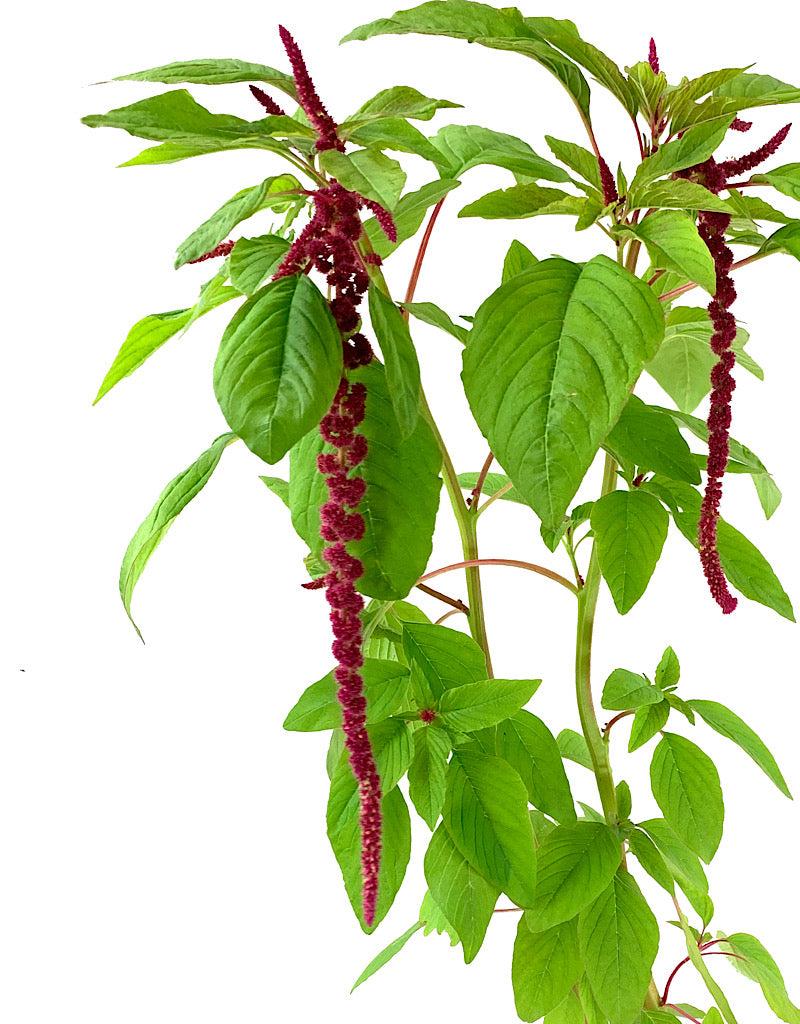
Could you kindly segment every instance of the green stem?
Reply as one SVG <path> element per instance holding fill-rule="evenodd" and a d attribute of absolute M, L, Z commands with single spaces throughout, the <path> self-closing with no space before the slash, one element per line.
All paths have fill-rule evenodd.
<path fill-rule="evenodd" d="M 593 545 L 586 581 L 578 596 L 578 617 L 576 655 L 576 689 L 581 728 L 589 749 L 604 814 L 609 825 L 616 825 L 618 814 L 616 793 L 610 763 L 608 741 L 603 739 L 594 708 L 591 687 L 591 656 L 594 621 L 601 579 L 596 545 Z M 607 454 L 605 464 L 601 496 L 614 491 L 616 484 L 617 462 Z"/>
<path fill-rule="evenodd" d="M 709 971 L 703 959 L 701 951 L 687 919 L 677 899 L 673 896 L 673 902 L 679 917 L 680 924 L 685 936 L 687 952 L 691 961 L 703 979 L 706 987 L 718 1006 L 725 1020 L 730 1024 L 739 1024 L 724 994 L 714 980 Z"/>

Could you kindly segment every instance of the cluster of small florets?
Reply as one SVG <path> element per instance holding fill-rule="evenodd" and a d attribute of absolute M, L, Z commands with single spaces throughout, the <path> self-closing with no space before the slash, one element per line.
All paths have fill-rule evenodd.
<path fill-rule="evenodd" d="M 734 260 L 732 250 L 724 243 L 731 216 L 721 212 L 701 212 L 698 219 L 698 230 L 714 261 L 716 276 L 715 294 L 707 308 L 714 329 L 710 340 L 711 349 L 718 358 L 710 377 L 712 387 L 707 421 L 708 437 L 707 481 L 700 512 L 698 531 L 698 544 L 702 567 L 712 595 L 724 614 L 730 614 L 737 606 L 737 599 L 731 594 L 721 565 L 717 544 L 717 532 L 723 479 L 728 461 L 732 395 L 736 385 L 732 372 L 736 359 L 732 346 L 736 336 L 736 319 L 729 310 L 736 298 L 736 291 L 730 272 Z M 730 177 L 750 171 L 774 153 L 786 137 L 791 126 L 787 125 L 762 147 L 738 159 L 718 162 L 712 157 L 699 165 L 677 172 L 676 176 L 697 181 L 716 195 L 726 188 Z M 752 124 L 736 119 L 731 126 L 739 131 L 748 131 Z"/>

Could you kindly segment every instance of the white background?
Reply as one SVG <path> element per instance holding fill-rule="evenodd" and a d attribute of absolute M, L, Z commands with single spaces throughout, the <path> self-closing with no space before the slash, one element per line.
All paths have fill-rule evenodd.
<path fill-rule="evenodd" d="M 0 1019 L 9 1024 L 213 1024 L 218 1022 L 432 1020 L 445 1013 L 463 1023 L 516 1020 L 508 974 L 516 915 L 498 915 L 478 959 L 468 970 L 444 938 L 416 936 L 396 961 L 350 998 L 347 989 L 369 959 L 415 919 L 424 888 L 421 865 L 427 829 L 418 828 L 406 885 L 375 937 L 361 935 L 325 836 L 325 736 L 285 733 L 280 723 L 302 689 L 330 668 L 324 600 L 301 589 L 303 548 L 278 501 L 257 478 L 266 468 L 240 444 L 226 451 L 213 480 L 177 523 L 140 582 L 133 607 L 147 642 L 143 647 L 125 618 L 116 589 L 121 553 L 164 485 L 226 428 L 210 388 L 215 347 L 233 306 L 210 314 L 92 409 L 94 392 L 131 324 L 147 313 L 189 306 L 211 267 L 171 269 L 175 246 L 230 195 L 278 170 L 276 158 L 257 152 L 226 153 L 162 167 L 114 169 L 147 145 L 119 132 L 86 129 L 78 119 L 164 90 L 159 86 L 89 83 L 179 59 L 227 56 L 287 68 L 275 27 L 282 20 L 302 45 L 323 99 L 339 120 L 380 89 L 400 83 L 465 104 L 422 129 L 457 120 L 519 134 L 546 156 L 545 132 L 584 143 L 575 110 L 554 79 L 533 62 L 456 41 L 409 36 L 336 46 L 343 33 L 394 8 L 366 1 L 267 3 L 151 2 L 109 5 L 80 1 L 7 17 L 4 75 L 7 186 L 3 214 L 5 510 L 2 706 L 0 710 Z M 682 659 L 682 694 L 727 702 L 767 740 L 793 789 L 799 789 L 797 632 L 773 612 L 743 599 L 735 615 L 724 619 L 708 598 L 693 549 L 675 535 L 645 597 L 623 620 L 602 597 L 594 666 L 598 683 L 617 665 L 650 673 L 668 642 Z M 733 431 L 773 469 L 786 500 L 767 525 L 747 478 L 728 479 L 723 511 L 770 559 L 797 600 L 798 268 L 780 255 L 739 273 L 736 312 L 753 333 L 749 351 L 766 369 L 766 385 L 740 372 Z M 755 932 L 775 955 L 798 999 L 797 811 L 738 749 L 700 724 L 691 735 L 714 755 L 723 778 L 727 810 L 725 838 L 710 873 L 719 929 Z M 644 19 L 640 3 L 569 2 L 525 11 L 567 17 L 622 65 L 645 59 L 651 33 L 670 81 L 722 66 L 749 65 L 791 83 L 799 79 L 795 29 L 770 6 L 705 5 L 679 0 Z M 556 251 L 577 260 L 605 248 L 600 231 L 575 234 L 566 218 L 487 223 L 455 217 L 468 200 L 513 182 L 507 171 L 475 170 L 445 205 L 416 296 L 467 314 L 498 284 L 503 252 L 516 236 L 543 258 Z M 577 724 L 570 680 L 574 607 L 567 593 L 536 577 L 490 568 L 484 576 L 496 673 L 545 679 L 531 707 L 556 730 Z M 422 326 L 416 332 L 426 388 L 459 470 L 478 469 L 486 451 L 458 394 L 459 345 L 447 336 Z M 482 554 L 563 563 L 542 548 L 533 514 L 505 503 L 483 519 Z M 602 89 L 594 88 L 594 121 L 606 160 L 632 168 L 636 149 L 629 123 Z M 635 818 L 655 812 L 647 780 L 650 747 L 627 756 L 625 723 L 612 742 L 616 774 L 632 783 Z M 743 1024 L 768 1019 L 757 989 L 713 958 Z M 260 117 L 245 85 L 189 88 L 211 110 Z M 793 114 L 765 107 L 749 136 L 730 136 L 723 153 L 733 156 L 758 146 Z M 664 923 L 658 984 L 683 954 L 680 935 Z M 415 248 L 408 243 L 386 269 L 391 287 L 402 295 Z M 454 531 L 444 525 L 430 565 L 458 559 Z M 672 997 L 709 1003 L 686 970 Z M 572 772 L 576 797 L 596 802 L 588 772 Z M 668 899 L 643 881 L 662 922 L 673 916 Z M 800 137 L 791 135 L 774 165 L 800 159 Z M 402 158 L 416 185 L 431 173 L 415 157 Z M 463 581 L 453 576 L 446 587 L 464 597 Z"/>

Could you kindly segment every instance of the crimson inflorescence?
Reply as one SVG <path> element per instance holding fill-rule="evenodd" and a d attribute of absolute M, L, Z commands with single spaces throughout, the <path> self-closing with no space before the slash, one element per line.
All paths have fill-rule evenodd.
<path fill-rule="evenodd" d="M 612 174 L 606 162 L 601 155 L 598 154 L 598 160 L 600 179 L 603 191 L 604 202 L 606 206 L 616 202 L 619 198 L 617 188 Z"/>
<path fill-rule="evenodd" d="M 659 74 L 659 63 L 654 38 L 651 37 L 649 47 L 648 61 L 652 70 L 656 75 Z"/>
<path fill-rule="evenodd" d="M 251 84 L 249 87 L 251 92 L 254 97 L 266 110 L 269 115 L 276 115 L 285 116 L 285 112 L 270 96 L 257 86 Z"/>
<path fill-rule="evenodd" d="M 707 477 L 698 526 L 698 544 L 702 567 L 712 595 L 724 614 L 730 614 L 737 606 L 737 600 L 730 592 L 719 558 L 717 530 L 723 479 L 728 462 L 732 395 L 736 385 L 732 373 L 736 358 L 732 347 L 737 331 L 735 316 L 728 311 L 736 298 L 736 291 L 730 272 L 733 262 L 733 253 L 725 243 L 725 235 L 731 220 L 730 215 L 719 212 L 701 212 L 698 219 L 698 231 L 713 258 L 716 272 L 715 294 L 707 308 L 713 328 L 710 344 L 712 351 L 718 358 L 710 377 L 712 387 L 707 421 L 708 433 Z M 699 165 L 677 172 L 677 176 L 697 181 L 716 195 L 725 188 L 729 177 L 749 171 L 772 155 L 787 135 L 790 126 L 786 126 L 762 147 L 739 159 L 719 162 L 712 157 Z M 735 130 L 746 131 L 751 125 L 742 121 Z"/>
<path fill-rule="evenodd" d="M 361 332 L 358 308 L 371 282 L 365 264 L 380 265 L 377 254 L 362 257 L 358 244 L 363 231 L 359 210 L 370 209 L 388 238 L 396 242 L 397 232 L 391 215 L 380 204 L 345 188 L 335 180 L 313 192 L 314 214 L 291 246 L 273 279 L 316 270 L 324 275 L 332 293 L 328 303 L 342 338 L 344 372 L 331 407 L 320 423 L 320 435 L 335 451 L 318 455 L 318 471 L 324 475 L 329 497 L 320 509 L 320 535 L 327 545 L 321 554 L 330 569 L 324 576 L 303 585 L 308 589 L 325 589 L 334 636 L 332 651 L 337 664 L 334 674 L 338 685 L 337 696 L 343 710 L 343 729 L 351 767 L 359 788 L 362 879 L 362 907 L 365 923 L 371 927 L 376 913 L 381 852 L 381 784 L 366 727 L 366 703 L 361 669 L 363 665 L 362 599 L 354 584 L 364 573 L 364 564 L 347 550 L 347 544 L 362 539 L 366 523 L 358 510 L 366 491 L 366 481 L 351 472 L 365 460 L 368 450 L 367 438 L 358 429 L 365 416 L 367 394 L 364 384 L 348 380 L 347 371 L 368 364 L 374 356 L 368 340 Z M 298 46 L 282 26 L 279 30 L 291 64 L 300 104 L 318 135 L 316 150 L 345 149 L 338 135 L 338 126 L 321 104 Z"/>
<path fill-rule="evenodd" d="M 234 241 L 229 240 L 219 244 L 213 249 L 193 260 L 187 262 L 191 264 L 200 263 L 209 259 L 226 256 L 230 254 L 234 247 Z"/>

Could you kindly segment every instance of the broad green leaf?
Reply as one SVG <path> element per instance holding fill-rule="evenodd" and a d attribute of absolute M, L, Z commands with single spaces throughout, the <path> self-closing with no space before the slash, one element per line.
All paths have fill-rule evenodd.
<path fill-rule="evenodd" d="M 370 620 L 373 615 L 378 616 L 379 623 L 373 630 L 371 638 L 364 646 L 364 656 L 398 661 L 402 664 L 408 664 L 402 646 L 402 634 L 405 623 L 412 622 L 430 623 L 429 619 L 421 609 L 405 601 L 394 601 L 389 604 L 372 599 L 362 614 L 362 620 L 366 628 L 370 628 Z"/>
<path fill-rule="evenodd" d="M 533 184 L 521 184 L 502 190 L 494 191 L 469 204 L 459 212 L 459 217 L 480 217 L 486 219 L 519 219 L 540 215 L 563 214 L 579 216 L 585 204 L 585 199 L 570 195 L 558 189 L 548 188 Z"/>
<path fill-rule="evenodd" d="M 744 750 L 787 797 L 792 798 L 787 785 L 773 756 L 760 738 L 740 717 L 723 705 L 713 701 L 701 700 L 690 700 L 688 705 L 713 729 L 721 735 L 731 740 Z"/>
<path fill-rule="evenodd" d="M 584 737 L 580 734 L 570 729 L 564 729 L 557 736 L 557 743 L 562 757 L 573 761 L 590 770 L 594 770 L 588 746 Z"/>
<path fill-rule="evenodd" d="M 622 460 L 632 462 L 642 471 L 648 470 L 663 474 L 673 479 L 699 485 L 701 476 L 689 447 L 671 417 L 658 407 L 648 405 L 635 395 L 631 395 L 618 420 L 606 439 L 605 446 Z"/>
<path fill-rule="evenodd" d="M 582 1005 L 584 1018 L 581 1024 L 608 1024 L 607 1016 L 603 1012 L 597 1004 L 587 977 L 585 973 L 579 981 L 578 990 L 579 999 Z"/>
<path fill-rule="evenodd" d="M 711 1007 L 703 1018 L 703 1024 L 725 1024 L 724 1018 L 719 1010 L 715 1007 Z M 665 1022 L 665 1024 L 674 1024 L 674 1020 L 669 1022 Z"/>
<path fill-rule="evenodd" d="M 522 243 L 515 239 L 511 243 L 504 260 L 502 275 L 502 283 L 534 266 L 539 262 L 530 250 Z"/>
<path fill-rule="evenodd" d="M 364 694 L 367 700 L 367 723 L 372 724 L 381 721 L 409 706 L 409 673 L 407 668 L 395 661 L 383 661 L 366 657 L 361 672 L 364 682 Z M 332 671 L 321 679 L 307 688 L 286 717 L 283 726 L 286 730 L 307 732 L 339 728 L 342 724 L 342 709 L 337 697 L 338 685 Z"/>
<path fill-rule="evenodd" d="M 557 742 L 545 724 L 533 714 L 523 710 L 516 713 L 498 726 L 496 736 L 496 754 L 510 763 L 520 776 L 526 786 L 530 803 L 556 820 L 566 824 L 575 822 L 576 818 L 573 799 Z"/>
<path fill-rule="evenodd" d="M 598 1004 L 613 1024 L 630 1024 L 638 1018 L 651 978 L 651 971 L 659 945 L 659 928 L 655 917 L 630 874 L 620 870 L 600 897 L 582 912 L 578 926 L 581 953 L 589 981 Z"/>
<path fill-rule="evenodd" d="M 434 930 L 440 935 L 446 932 L 450 940 L 450 946 L 456 946 L 460 940 L 453 927 L 447 919 L 441 909 L 435 901 L 429 889 L 423 899 L 420 911 L 420 918 L 424 924 L 424 936 L 430 935 Z"/>
<path fill-rule="evenodd" d="M 658 118 L 656 110 L 659 100 L 668 89 L 666 77 L 663 72 L 656 73 L 647 61 L 641 61 L 626 69 L 629 83 L 636 96 L 643 115 L 649 122 Z"/>
<path fill-rule="evenodd" d="M 790 621 L 795 621 L 792 605 L 777 577 L 764 557 L 753 544 L 731 525 L 720 519 L 717 524 L 718 548 L 722 568 L 729 582 L 746 597 L 771 608 Z M 686 538 L 697 547 L 697 527 L 699 515 L 697 511 L 686 511 L 672 514 L 675 523 Z"/>
<path fill-rule="evenodd" d="M 398 719 L 393 718 L 367 726 L 371 749 L 381 783 L 382 792 L 384 796 L 393 789 L 408 769 L 413 759 L 413 730 L 410 724 Z M 345 749 L 341 754 L 334 776 L 341 771 L 348 781 L 337 782 L 340 802 L 344 801 L 341 791 L 348 785 L 351 789 L 350 798 L 352 802 L 358 803 L 358 785 L 350 765 L 349 754 Z"/>
<path fill-rule="evenodd" d="M 289 509 L 289 483 L 281 478 L 263 475 L 259 477 L 272 492 L 278 496 L 285 506 Z"/>
<path fill-rule="evenodd" d="M 357 150 L 347 154 L 331 149 L 321 153 L 319 159 L 321 166 L 345 188 L 377 202 L 389 210 L 395 207 L 399 199 L 406 181 L 406 175 L 398 162 L 375 149 L 367 149 Z"/>
<path fill-rule="evenodd" d="M 481 491 L 482 496 L 491 497 L 504 487 L 510 484 L 510 479 L 503 474 L 495 473 L 487 473 Z M 458 480 L 462 489 L 471 491 L 475 489 L 480 473 L 463 473 L 458 475 Z M 519 495 L 513 485 L 507 492 L 502 495 L 502 499 L 525 505 L 526 503 Z"/>
<path fill-rule="evenodd" d="M 663 689 L 677 685 L 680 677 L 680 666 L 678 658 L 671 646 L 668 646 L 665 650 L 660 660 L 655 672 L 655 685 Z"/>
<path fill-rule="evenodd" d="M 636 226 L 625 228 L 625 233 L 633 235 L 644 242 L 653 266 L 671 269 L 696 282 L 713 296 L 716 290 L 716 276 L 713 259 L 707 247 L 699 235 L 697 227 L 692 217 L 674 210 L 659 210 L 643 218 Z"/>
<path fill-rule="evenodd" d="M 232 285 L 245 295 L 252 296 L 264 282 L 279 266 L 285 257 L 289 247 L 289 241 L 277 235 L 269 234 L 251 238 L 240 238 L 236 242 L 230 256 L 230 276 Z"/>
<path fill-rule="evenodd" d="M 580 822 L 570 825 L 560 825 L 543 840 L 537 853 L 537 874 L 536 897 L 533 908 L 525 911 L 525 918 L 531 931 L 542 931 L 572 918 L 598 897 L 607 887 L 614 876 L 621 861 L 622 851 L 619 839 L 607 825 L 593 822 Z"/>
<path fill-rule="evenodd" d="M 678 170 L 694 166 L 708 159 L 723 141 L 734 115 L 726 115 L 688 128 L 680 138 L 664 144 L 654 153 L 643 160 L 637 169 L 630 186 L 632 192 L 642 188 L 654 181 Z"/>
<path fill-rule="evenodd" d="M 439 328 L 459 340 L 462 344 L 466 344 L 469 334 L 469 330 L 463 326 L 455 324 L 445 312 L 433 303 L 427 302 L 417 302 L 415 303 L 403 303 L 403 309 L 423 322 Z"/>
<path fill-rule="evenodd" d="M 181 141 L 167 141 L 155 146 L 149 147 L 130 159 L 118 165 L 120 167 L 147 166 L 169 164 L 207 154 L 245 148 L 257 148 L 280 154 L 284 156 L 290 154 L 290 147 L 287 141 L 281 141 L 273 137 L 259 133 L 258 135 L 237 135 L 229 137 L 222 136 L 209 138 L 204 136 L 190 137 Z"/>
<path fill-rule="evenodd" d="M 737 933 L 727 937 L 726 941 L 719 946 L 722 951 L 734 953 L 743 958 L 729 957 L 730 962 L 741 974 L 759 984 L 769 1006 L 778 1017 L 789 1024 L 800 1024 L 800 1009 L 789 998 L 782 975 L 776 963 L 758 939 L 745 933 Z"/>
<path fill-rule="evenodd" d="M 623 821 L 629 819 L 632 811 L 632 796 L 629 785 L 626 781 L 622 780 L 615 787 L 619 819 Z"/>
<path fill-rule="evenodd" d="M 643 676 L 618 667 L 609 675 L 604 685 L 601 701 L 601 706 L 607 710 L 622 711 L 655 704 L 663 700 L 664 696 L 659 689 L 651 685 Z"/>
<path fill-rule="evenodd" d="M 767 221 L 786 225 L 792 222 L 794 218 L 778 210 L 757 196 L 746 195 L 731 187 L 729 193 L 731 202 L 737 206 L 738 217 L 742 219 L 748 219 L 753 225 L 755 221 Z M 754 180 L 765 176 L 755 175 Z"/>
<path fill-rule="evenodd" d="M 597 190 L 602 190 L 597 157 L 589 151 L 577 144 L 559 139 L 546 135 L 545 140 L 556 158 L 569 167 Z"/>
<path fill-rule="evenodd" d="M 581 821 L 586 820 L 586 821 L 599 823 L 601 824 L 605 823 L 605 816 L 599 811 L 582 801 L 577 801 L 584 813 L 584 817 L 577 820 Z"/>
<path fill-rule="evenodd" d="M 640 186 L 631 185 L 627 198 L 629 209 L 671 209 L 675 210 L 721 212 L 736 216 L 736 209 L 731 203 L 715 195 L 698 183 L 683 179 L 656 181 Z"/>
<path fill-rule="evenodd" d="M 444 691 L 439 699 L 437 715 L 445 725 L 463 733 L 467 733 L 497 725 L 517 712 L 530 700 L 540 685 L 541 680 L 487 679 L 478 682 L 468 683 Z"/>
<path fill-rule="evenodd" d="M 186 506 L 206 485 L 218 463 L 225 448 L 238 438 L 235 434 L 227 433 L 217 438 L 213 443 L 197 460 L 171 480 L 161 493 L 157 501 L 137 530 L 129 543 L 122 561 L 119 583 L 120 594 L 127 614 L 141 639 L 141 634 L 131 615 L 131 601 L 134 589 L 150 558 L 177 517 Z"/>
<path fill-rule="evenodd" d="M 683 887 L 691 887 L 704 894 L 708 893 L 708 881 L 699 859 L 684 843 L 665 820 L 656 818 L 641 822 L 637 826 L 648 834 L 660 851 L 674 879 Z"/>
<path fill-rule="evenodd" d="M 670 119 L 670 132 L 675 134 L 700 120 L 704 120 L 703 106 L 695 102 L 747 70 L 746 68 L 726 68 L 702 74 L 691 80 L 684 80 L 669 92 L 666 98 L 668 106 L 667 108 Z"/>
<path fill-rule="evenodd" d="M 348 137 L 353 130 L 368 123 L 383 119 L 406 118 L 428 121 L 434 116 L 437 110 L 445 108 L 460 108 L 464 105 L 446 100 L 427 97 L 416 89 L 409 86 L 395 86 L 382 90 L 364 104 L 354 113 L 346 118 L 340 126 L 342 137 Z"/>
<path fill-rule="evenodd" d="M 794 221 L 779 229 L 768 237 L 757 254 L 768 254 L 776 252 L 785 252 L 800 260 L 800 221 Z"/>
<path fill-rule="evenodd" d="M 397 232 L 397 242 L 391 242 L 386 236 L 375 218 L 369 218 L 364 224 L 364 229 L 375 252 L 384 259 L 393 253 L 401 243 L 414 236 L 424 220 L 427 210 L 445 198 L 449 192 L 460 186 L 461 182 L 453 179 L 440 179 L 429 183 L 416 191 L 403 196 L 392 211 L 393 218 Z"/>
<path fill-rule="evenodd" d="M 440 153 L 425 135 L 417 128 L 402 118 L 386 118 L 363 124 L 349 133 L 349 141 L 359 146 L 381 150 L 385 149 L 418 155 L 437 165 L 440 159 Z"/>
<path fill-rule="evenodd" d="M 607 494 L 594 503 L 591 520 L 601 572 L 608 585 L 617 611 L 625 615 L 643 595 L 658 562 L 668 530 L 669 516 L 659 501 L 651 495 L 635 489 L 631 491 L 615 491 Z"/>
<path fill-rule="evenodd" d="M 439 169 L 444 178 L 458 178 L 471 168 L 482 165 L 494 165 L 531 178 L 565 183 L 570 180 L 569 175 L 561 168 L 536 154 L 529 145 L 516 137 L 474 125 L 448 125 L 440 130 L 430 141 L 441 153 Z"/>
<path fill-rule="evenodd" d="M 326 300 L 306 275 L 293 275 L 268 284 L 253 295 L 238 311 L 224 332 L 214 368 L 214 391 L 227 422 L 253 452 L 269 464 L 277 463 L 304 435 L 318 424 L 331 405 L 342 374 L 342 352 L 340 335 Z"/>
<path fill-rule="evenodd" d="M 420 370 L 416 352 L 407 323 L 391 299 L 374 284 L 369 287 L 368 295 L 370 319 L 384 358 L 386 381 L 395 415 L 403 440 L 413 433 L 418 421 L 420 398 Z"/>
<path fill-rule="evenodd" d="M 546 1015 L 544 1019 L 544 1024 L 585 1024 L 585 1018 L 582 1006 L 579 998 L 575 991 L 570 991 L 565 999 L 555 1008 Z"/>
<path fill-rule="evenodd" d="M 529 906 L 533 904 L 536 875 L 536 854 L 532 830 L 527 811 L 527 792 L 519 776 L 508 763 L 498 757 L 457 750 L 453 754 L 448 768 L 447 789 L 442 815 L 448 831 L 459 850 L 475 868 L 507 894 L 519 906 Z"/>
<path fill-rule="evenodd" d="M 262 82 L 277 88 L 297 100 L 297 92 L 293 77 L 285 73 L 266 66 L 233 59 L 204 59 L 200 60 L 176 62 L 166 65 L 116 77 L 115 81 L 128 80 L 169 84 L 189 83 L 210 85 L 243 82 Z"/>
<path fill-rule="evenodd" d="M 532 1022 L 553 1010 L 562 1002 L 583 973 L 576 921 L 570 920 L 546 930 L 535 933 L 530 931 L 523 916 L 519 921 L 512 959 L 512 982 L 517 1013 L 521 1020 Z"/>
<path fill-rule="evenodd" d="M 707 863 L 713 858 L 722 837 L 724 810 L 718 772 L 712 760 L 694 743 L 677 734 L 665 733 L 654 753 L 650 768 L 652 792 L 665 819 L 683 841 Z"/>
<path fill-rule="evenodd" d="M 710 373 L 718 358 L 709 347 L 713 328 L 706 309 L 691 307 L 677 307 L 668 314 L 664 340 L 657 353 L 647 366 L 647 371 L 670 396 L 682 412 L 691 413 L 711 390 Z M 732 346 L 737 356 L 737 362 L 752 372 L 763 377 L 759 367 L 745 356 L 744 346 L 750 335 L 737 325 L 737 334 Z"/>
<path fill-rule="evenodd" d="M 666 700 L 673 709 L 678 711 L 685 716 L 690 723 L 694 726 L 696 719 L 693 711 L 688 703 L 674 693 L 669 692 L 664 695 Z"/>
<path fill-rule="evenodd" d="M 409 795 L 418 813 L 433 832 L 435 828 L 445 800 L 447 761 L 450 750 L 450 744 L 443 730 L 427 727 L 417 729 L 414 735 L 414 758 L 408 770 Z"/>
<path fill-rule="evenodd" d="M 445 691 L 465 684 L 478 682 L 486 678 L 486 667 L 484 654 L 476 642 L 469 636 L 441 625 L 409 624 L 403 630 L 403 647 L 409 662 L 413 661 L 424 675 L 436 700 L 440 699 Z"/>
<path fill-rule="evenodd" d="M 521 494 L 549 529 L 556 529 L 603 440 L 618 419 L 644 364 L 653 356 L 663 335 L 663 313 L 647 285 L 603 255 L 581 266 L 561 259 L 546 260 L 502 286 L 480 306 L 464 357 L 463 382 L 474 417 L 498 459 Z"/>
<path fill-rule="evenodd" d="M 483 942 L 500 890 L 476 870 L 460 852 L 444 825 L 440 824 L 431 839 L 424 861 L 425 877 L 433 898 L 455 930 L 461 941 L 465 962 L 470 963 L 475 957 Z"/>
<path fill-rule="evenodd" d="M 540 811 L 532 808 L 529 812 L 529 816 L 534 833 L 535 840 L 537 845 L 558 826 L 548 818 Z"/>
<path fill-rule="evenodd" d="M 672 875 L 664 859 L 655 844 L 646 832 L 637 829 L 629 837 L 629 850 L 637 859 L 644 870 L 663 888 L 671 895 L 675 893 Z"/>
<path fill-rule="evenodd" d="M 654 704 L 637 709 L 634 716 L 629 740 L 628 751 L 632 752 L 646 743 L 663 728 L 669 716 L 671 706 L 665 701 Z"/>
<path fill-rule="evenodd" d="M 770 184 L 780 192 L 796 200 L 800 200 L 800 163 L 791 163 L 757 175 L 753 175 L 753 180 Z"/>
<path fill-rule="evenodd" d="M 767 75 L 743 73 L 727 81 L 715 90 L 715 96 L 730 100 L 730 108 L 737 111 L 754 108 L 758 106 L 800 102 L 800 89 Z"/>
<path fill-rule="evenodd" d="M 358 791 L 348 765 L 342 765 L 333 777 L 327 812 L 327 824 L 328 836 L 343 876 L 346 891 L 362 929 L 369 934 L 377 927 L 390 908 L 403 880 L 410 856 L 411 840 L 409 813 L 400 789 L 394 787 L 381 801 L 382 828 L 381 833 L 381 854 L 376 912 L 373 924 L 369 927 L 364 922 L 361 903 L 362 897 L 361 832 L 359 821 Z"/>
<path fill-rule="evenodd" d="M 267 178 L 259 185 L 244 189 L 237 193 L 205 221 L 178 247 L 175 267 L 178 268 L 210 251 L 228 236 L 232 228 L 261 210 L 297 201 L 299 197 L 290 193 L 301 185 L 293 175 L 284 174 Z"/>
<path fill-rule="evenodd" d="M 118 383 L 137 369 L 169 339 L 188 327 L 193 320 L 230 299 L 238 297 L 235 290 L 221 285 L 218 275 L 202 287 L 199 299 L 195 306 L 186 309 L 148 315 L 133 325 L 102 382 L 93 403 L 94 405 Z"/>
<path fill-rule="evenodd" d="M 407 931 L 392 942 L 383 950 L 374 957 L 361 973 L 350 990 L 351 994 L 359 986 L 389 962 L 396 954 L 400 952 L 411 937 L 426 924 L 422 921 L 416 921 Z"/>

